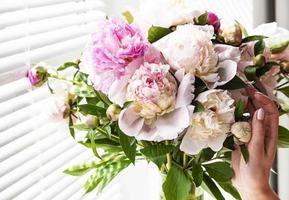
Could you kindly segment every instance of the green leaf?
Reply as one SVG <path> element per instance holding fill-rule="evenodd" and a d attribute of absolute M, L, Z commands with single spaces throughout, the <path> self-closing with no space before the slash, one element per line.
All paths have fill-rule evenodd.
<path fill-rule="evenodd" d="M 247 84 L 241 79 L 236 75 L 233 79 L 224 85 L 220 87 L 218 87 L 219 89 L 232 90 L 241 89 L 247 87 Z"/>
<path fill-rule="evenodd" d="M 129 11 L 126 11 L 121 14 L 126 18 L 126 19 L 129 24 L 130 24 L 134 21 L 134 17 L 133 16 Z"/>
<path fill-rule="evenodd" d="M 160 168 L 165 161 L 166 159 L 166 154 L 171 152 L 174 148 L 174 146 L 172 145 L 158 144 L 154 144 L 156 145 L 151 145 L 143 148 L 139 151 L 144 155 L 150 160 L 153 162 Z"/>
<path fill-rule="evenodd" d="M 241 29 L 242 34 L 244 37 L 248 37 L 248 33 L 246 29 L 243 25 L 244 24 L 242 24 L 236 20 L 234 21 L 238 24 Z"/>
<path fill-rule="evenodd" d="M 255 43 L 254 50 L 254 55 L 256 56 L 260 54 L 263 54 L 265 47 L 265 43 L 263 39 L 259 40 L 259 41 Z"/>
<path fill-rule="evenodd" d="M 234 111 L 235 119 L 236 121 L 240 121 L 241 120 L 245 109 L 245 105 L 243 101 L 240 99 L 236 104 L 235 113 Z"/>
<path fill-rule="evenodd" d="M 88 161 L 90 162 L 86 162 L 80 165 L 77 165 L 70 167 L 64 171 L 64 173 L 74 176 L 81 176 L 85 174 L 91 170 L 95 166 L 97 162 L 95 161 Z"/>
<path fill-rule="evenodd" d="M 67 62 L 65 63 L 59 67 L 58 67 L 57 71 L 62 71 L 68 68 L 73 67 L 77 69 L 79 68 L 78 63 L 74 62 Z"/>
<path fill-rule="evenodd" d="M 278 63 L 273 62 L 269 62 L 267 63 L 262 67 L 257 68 L 256 72 L 256 76 L 259 77 L 263 76 L 266 72 L 267 72 L 274 66 L 278 66 Z"/>
<path fill-rule="evenodd" d="M 85 193 L 88 193 L 95 189 L 102 179 L 102 177 L 98 177 L 98 175 L 96 172 L 94 175 L 93 173 L 85 183 L 85 185 L 84 183 Z"/>
<path fill-rule="evenodd" d="M 288 97 L 289 97 L 289 86 L 286 86 L 288 87 L 284 87 L 279 89 L 278 90 Z"/>
<path fill-rule="evenodd" d="M 88 133 L 88 137 L 91 143 L 91 148 L 93 152 L 93 153 L 96 157 L 101 158 L 98 153 L 97 150 L 96 144 L 95 141 L 95 134 L 93 130 L 90 130 Z"/>
<path fill-rule="evenodd" d="M 169 153 L 174 149 L 174 145 L 157 144 L 149 146 L 148 146 L 140 150 L 142 154 L 143 154 L 147 157 L 150 158 L 154 158 L 165 155 L 168 153 Z"/>
<path fill-rule="evenodd" d="M 203 149 L 198 156 L 199 156 L 199 162 L 202 162 L 200 163 L 205 162 L 211 160 L 215 154 L 215 152 L 209 148 L 205 148 L 207 149 Z"/>
<path fill-rule="evenodd" d="M 249 36 L 242 39 L 242 43 L 244 43 L 260 40 L 262 40 L 268 37 L 260 35 L 252 35 L 254 36 Z"/>
<path fill-rule="evenodd" d="M 223 146 L 227 148 L 227 149 L 234 150 L 234 138 L 233 140 L 234 136 L 230 136 L 228 137 L 227 137 L 223 144 Z"/>
<path fill-rule="evenodd" d="M 204 92 L 207 88 L 206 84 L 203 82 L 203 80 L 197 77 L 195 79 L 195 85 L 194 83 L 195 87 L 195 91 L 194 92 L 196 96 L 202 92 Z"/>
<path fill-rule="evenodd" d="M 282 126 L 279 126 L 278 135 L 278 147 L 283 148 L 289 148 L 289 130 L 286 128 Z"/>
<path fill-rule="evenodd" d="M 194 20 L 195 24 L 198 25 L 206 25 L 208 22 L 208 12 L 206 12 L 196 18 Z"/>
<path fill-rule="evenodd" d="M 127 108 L 134 102 L 132 101 L 128 101 L 124 103 L 123 108 Z"/>
<path fill-rule="evenodd" d="M 136 141 L 134 137 L 132 137 L 128 136 L 121 131 L 119 127 L 118 129 L 118 133 L 120 141 L 121 146 L 125 154 L 128 158 L 133 164 L 135 163 L 136 149 Z"/>
<path fill-rule="evenodd" d="M 198 101 L 194 101 L 193 104 L 195 106 L 194 110 L 195 114 L 197 112 L 201 112 L 205 111 L 205 107 L 202 105 L 203 104 Z"/>
<path fill-rule="evenodd" d="M 120 148 L 119 147 L 120 144 L 116 142 L 109 139 L 101 138 L 103 139 L 95 139 L 94 142 L 98 148 L 109 149 L 114 148 L 116 148 L 120 150 L 122 149 Z M 91 141 L 89 140 L 87 141 L 83 141 L 77 142 L 83 145 L 88 148 L 91 148 Z"/>
<path fill-rule="evenodd" d="M 242 200 L 242 199 L 239 193 L 235 187 L 234 187 L 230 181 L 228 182 L 220 182 L 218 183 L 224 190 L 225 191 L 232 195 L 236 200 Z"/>
<path fill-rule="evenodd" d="M 225 199 L 219 189 L 215 183 L 208 175 L 204 173 L 204 179 L 203 179 L 207 187 L 214 196 L 216 199 L 217 200 L 225 200 Z"/>
<path fill-rule="evenodd" d="M 75 137 L 75 131 L 73 127 L 72 129 L 73 125 L 73 121 L 71 113 L 69 116 L 69 130 L 70 134 L 74 139 Z"/>
<path fill-rule="evenodd" d="M 223 182 L 231 180 L 234 174 L 232 168 L 231 168 L 229 163 L 223 162 L 213 162 L 215 163 L 211 163 L 203 165 L 208 173 L 213 178 L 218 182 Z"/>
<path fill-rule="evenodd" d="M 183 169 L 178 167 L 174 165 L 172 165 L 162 186 L 163 190 L 166 200 L 187 200 L 189 194 L 192 187 L 192 184 L 189 177 L 184 173 Z"/>
<path fill-rule="evenodd" d="M 153 43 L 157 41 L 163 37 L 173 32 L 172 31 L 171 29 L 157 26 L 153 26 L 149 29 L 148 34 L 148 39 L 150 43 Z"/>
<path fill-rule="evenodd" d="M 202 184 L 203 178 L 203 170 L 200 163 L 199 163 L 194 160 L 192 163 L 192 175 L 194 182 L 196 186 L 197 187 L 198 187 Z"/>
<path fill-rule="evenodd" d="M 245 74 L 248 80 L 251 81 L 255 80 L 256 76 L 256 71 L 258 69 L 254 66 L 247 66 L 244 71 Z"/>
<path fill-rule="evenodd" d="M 75 124 L 72 126 L 69 127 L 75 129 L 77 130 L 84 131 L 91 129 L 90 128 L 87 124 Z"/>
<path fill-rule="evenodd" d="M 289 40 L 285 41 L 284 41 L 280 43 L 271 45 L 270 48 L 270 49 L 273 54 L 280 53 L 287 49 L 287 48 L 289 44 Z"/>
<path fill-rule="evenodd" d="M 249 152 L 245 144 L 241 145 L 240 146 L 241 153 L 246 163 L 250 162 L 249 161 Z"/>
<path fill-rule="evenodd" d="M 71 93 L 77 95 L 75 96 L 84 97 L 96 97 L 96 92 L 92 86 L 89 86 L 84 83 L 79 83 L 81 84 L 73 85 L 70 91 Z"/>
<path fill-rule="evenodd" d="M 85 115 L 92 115 L 100 117 L 106 117 L 106 109 L 105 109 L 101 107 L 89 104 L 85 104 L 81 105 L 78 105 L 79 111 L 81 113 Z"/>

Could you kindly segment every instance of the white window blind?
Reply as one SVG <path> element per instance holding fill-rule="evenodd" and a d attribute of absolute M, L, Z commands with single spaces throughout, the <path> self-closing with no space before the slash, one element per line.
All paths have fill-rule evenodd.
<path fill-rule="evenodd" d="M 0 200 L 7 200 L 16 199 L 23 200 L 40 199 L 38 200 L 53 199 L 65 200 L 70 198 L 75 199 L 82 199 L 82 187 L 86 178 L 69 177 L 61 172 L 69 166 L 93 159 L 92 153 L 76 143 L 70 136 L 67 130 L 66 124 L 50 120 L 42 111 L 49 99 L 49 90 L 45 87 L 31 91 L 29 82 L 25 76 L 30 65 L 43 60 L 52 65 L 58 65 L 64 61 L 77 58 L 80 54 L 89 33 L 96 29 L 99 20 L 105 18 L 105 2 L 100 0 L 0 0 Z"/>

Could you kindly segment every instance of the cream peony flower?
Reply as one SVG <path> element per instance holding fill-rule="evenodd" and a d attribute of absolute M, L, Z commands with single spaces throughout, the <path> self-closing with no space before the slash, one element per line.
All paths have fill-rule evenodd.
<path fill-rule="evenodd" d="M 189 109 L 188 107 L 194 97 L 193 90 L 194 77 L 189 74 L 185 75 L 182 79 L 179 86 L 173 76 L 170 74 L 168 65 L 156 64 L 150 64 L 146 63 L 138 69 L 132 77 L 131 79 L 123 80 L 118 86 L 114 85 L 111 87 L 115 87 L 115 93 L 111 94 L 111 100 L 116 100 L 121 105 L 126 101 L 134 101 L 129 107 L 122 110 L 119 117 L 119 127 L 124 133 L 130 136 L 134 136 L 139 140 L 162 141 L 176 138 L 189 124 Z"/>
<path fill-rule="evenodd" d="M 252 133 L 251 132 L 251 126 L 249 122 L 237 122 L 233 124 L 231 128 L 231 132 L 234 136 L 235 139 L 237 143 L 248 143 L 250 141 Z"/>
<path fill-rule="evenodd" d="M 217 151 L 221 149 L 226 138 L 227 134 L 230 130 L 231 124 L 234 123 L 234 101 L 228 93 L 227 91 L 219 90 L 209 90 L 199 95 L 196 100 L 202 103 L 205 108 L 205 111 L 192 114 L 190 125 L 183 139 L 181 144 L 180 149 L 185 152 L 192 155 L 196 154 L 202 150 L 203 148 L 210 147 L 212 150 Z"/>
<path fill-rule="evenodd" d="M 202 11 L 194 10 L 190 1 L 188 0 L 158 0 L 158 3 L 154 0 L 141 0 L 139 5 L 139 9 L 137 11 L 131 10 L 136 19 L 139 25 L 140 23 L 143 29 L 149 29 L 152 25 L 157 26 L 166 27 L 168 28 L 172 26 L 189 23 L 193 23 L 193 19 L 203 13 Z"/>
<path fill-rule="evenodd" d="M 230 47 L 226 45 L 219 45 L 217 51 L 211 40 L 215 31 L 212 26 L 197 26 L 190 24 L 178 26 L 176 31 L 164 37 L 155 43 L 154 46 L 162 52 L 167 62 L 176 70 L 185 70 L 186 73 L 190 73 L 195 76 L 201 78 L 207 85 L 211 89 L 224 84 L 231 80 L 235 76 L 237 68 L 237 63 L 239 59 L 239 52 L 238 48 Z M 230 59 L 231 54 L 235 56 Z M 221 56 L 218 55 L 220 52 Z"/>

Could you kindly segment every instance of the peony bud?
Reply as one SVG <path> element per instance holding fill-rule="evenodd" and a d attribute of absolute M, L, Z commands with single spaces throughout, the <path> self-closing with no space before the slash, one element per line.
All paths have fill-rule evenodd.
<path fill-rule="evenodd" d="M 257 55 L 256 57 L 254 57 L 253 61 L 255 66 L 256 65 L 262 67 L 264 66 L 266 62 L 266 58 L 261 54 Z"/>
<path fill-rule="evenodd" d="M 218 33 L 220 28 L 220 20 L 216 14 L 211 12 L 208 12 L 207 17 L 208 24 L 213 26 L 214 28 L 215 33 Z"/>
<path fill-rule="evenodd" d="M 288 73 L 289 73 L 289 61 L 282 61 L 280 64 L 280 65 L 282 69 L 283 70 Z"/>
<path fill-rule="evenodd" d="M 246 143 L 248 143 L 250 141 L 251 137 L 251 126 L 249 122 L 237 122 L 233 124 L 231 128 L 231 132 L 234 136 L 234 141 L 239 144 Z"/>
<path fill-rule="evenodd" d="M 46 64 L 45 64 L 41 63 L 43 64 L 38 64 L 34 66 L 28 71 L 27 76 L 32 86 L 39 87 L 45 83 L 48 79 L 48 76 Z"/>
<path fill-rule="evenodd" d="M 95 116 L 91 115 L 87 115 L 89 116 L 86 116 L 85 121 L 85 125 L 86 123 L 89 127 L 94 128 L 92 127 L 97 127 L 99 124 L 99 119 Z"/>
<path fill-rule="evenodd" d="M 238 24 L 234 24 L 234 25 L 227 27 L 223 30 L 221 34 L 224 38 L 225 43 L 230 45 L 239 46 L 242 42 L 242 31 L 239 25 Z"/>
<path fill-rule="evenodd" d="M 121 112 L 121 108 L 120 106 L 115 104 L 111 104 L 107 109 L 106 114 L 108 118 L 112 121 L 117 121 L 119 117 L 119 113 Z"/>

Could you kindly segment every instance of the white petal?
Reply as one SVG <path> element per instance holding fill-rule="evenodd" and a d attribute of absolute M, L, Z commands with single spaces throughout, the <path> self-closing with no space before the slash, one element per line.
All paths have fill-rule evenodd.
<path fill-rule="evenodd" d="M 222 90 L 212 89 L 210 90 L 208 90 L 199 94 L 196 99 L 196 100 L 200 102 L 204 102 L 208 100 L 207 99 L 208 95 L 214 92 L 217 92 Z"/>
<path fill-rule="evenodd" d="M 230 60 L 226 60 L 221 62 L 220 62 L 218 66 L 219 67 L 218 72 L 220 79 L 219 81 L 213 84 L 209 84 L 208 86 L 210 90 L 211 89 L 218 87 L 219 86 L 225 85 L 228 82 L 233 79 L 237 72 L 237 63 L 234 61 Z"/>
<path fill-rule="evenodd" d="M 206 142 L 204 141 L 199 140 L 192 138 L 187 132 L 184 136 L 180 146 L 180 150 L 191 155 L 195 155 L 199 153 L 202 149 L 207 147 Z"/>
<path fill-rule="evenodd" d="M 219 151 L 223 146 L 223 144 L 227 136 L 227 134 L 222 134 L 220 135 L 216 136 L 218 137 L 211 137 L 208 141 L 208 146 L 214 151 Z"/>
<path fill-rule="evenodd" d="M 189 118 L 191 119 L 193 115 L 195 107 L 196 106 L 190 105 L 188 106 L 187 106 L 189 113 Z"/>
<path fill-rule="evenodd" d="M 120 80 L 118 80 L 114 81 L 109 90 L 108 95 L 109 98 L 112 102 L 117 104 L 121 106 L 125 103 L 126 99 L 126 91 L 128 82 L 128 78 L 126 77 L 125 77 Z"/>
<path fill-rule="evenodd" d="M 123 110 L 122 110 L 120 114 L 118 123 L 121 130 L 126 134 L 130 136 L 137 136 L 142 128 L 144 124 L 144 119 L 139 116 L 132 108 L 128 108 Z"/>
<path fill-rule="evenodd" d="M 216 44 L 214 47 L 215 50 L 218 54 L 219 61 L 230 60 L 234 60 L 232 61 L 238 62 L 240 61 L 240 57 L 241 53 L 238 47 L 234 47 L 229 45 L 220 44 Z"/>
<path fill-rule="evenodd" d="M 154 141 L 161 141 L 163 140 L 159 135 L 156 128 L 151 128 L 149 127 L 145 124 L 144 124 L 138 135 L 136 137 L 137 140 Z"/>
<path fill-rule="evenodd" d="M 182 108 L 177 109 L 170 113 L 165 115 L 158 118 L 156 122 L 156 128 L 160 137 L 164 139 L 164 140 L 168 140 L 175 139 L 178 135 L 180 133 L 186 128 L 189 126 L 189 122 L 190 120 L 189 115 L 189 111 L 186 107 L 182 107 Z"/>
<path fill-rule="evenodd" d="M 192 101 L 194 98 L 194 85 L 195 80 L 194 76 L 190 74 L 186 74 L 182 80 L 179 86 L 177 95 L 176 104 L 176 108 L 180 108 L 180 107 L 189 105 Z"/>
<path fill-rule="evenodd" d="M 180 69 L 175 72 L 175 76 L 178 81 L 181 82 L 183 79 L 185 75 L 185 69 L 181 68 L 183 69 Z"/>

